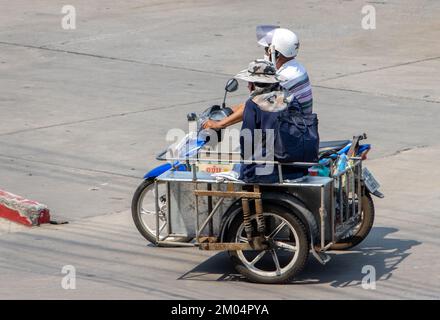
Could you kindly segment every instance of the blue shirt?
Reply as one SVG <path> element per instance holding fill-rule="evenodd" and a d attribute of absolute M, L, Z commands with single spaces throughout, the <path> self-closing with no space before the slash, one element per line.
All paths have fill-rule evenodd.
<path fill-rule="evenodd" d="M 273 155 L 273 145 L 268 145 L 274 143 L 270 140 L 266 142 L 266 138 L 270 136 L 269 130 L 274 130 L 277 124 L 280 111 L 275 112 L 265 111 L 261 110 L 251 99 L 247 99 L 243 115 L 243 121 L 241 130 L 240 143 L 241 158 L 245 160 L 264 160 L 262 156 L 271 161 L 277 160 Z M 268 174 L 264 175 L 257 175 L 256 168 L 264 168 L 268 164 L 242 164 L 240 168 L 240 180 L 250 183 L 256 182 L 265 183 L 273 183 L 279 181 L 278 170 L 278 166 L 275 164 Z M 289 166 L 282 166 L 283 179 L 297 179 L 305 174 L 304 170 Z M 245 158 L 248 154 L 245 155 L 245 147 L 252 150 L 251 158 Z M 250 139 L 245 139 L 245 130 L 250 133 Z M 260 134 L 256 131 L 260 129 L 261 138 L 258 138 Z"/>

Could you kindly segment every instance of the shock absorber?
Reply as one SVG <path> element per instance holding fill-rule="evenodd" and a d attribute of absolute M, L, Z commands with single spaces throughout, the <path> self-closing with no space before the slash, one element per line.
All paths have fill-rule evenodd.
<path fill-rule="evenodd" d="M 260 198 L 255 198 L 256 221 L 257 219 L 257 229 L 260 235 L 263 236 L 265 235 L 265 220 L 263 214 L 262 200 L 260 196 Z M 260 193 L 259 186 L 260 185 L 254 185 L 254 192 L 259 193 Z"/>
<path fill-rule="evenodd" d="M 244 226 L 247 238 L 249 242 L 252 240 L 252 226 L 250 218 L 250 214 L 249 201 L 247 198 L 242 198 L 243 218 Z"/>

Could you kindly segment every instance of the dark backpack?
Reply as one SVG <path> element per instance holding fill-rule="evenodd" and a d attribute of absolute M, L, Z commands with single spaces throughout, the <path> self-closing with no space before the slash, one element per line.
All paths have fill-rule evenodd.
<path fill-rule="evenodd" d="M 317 114 L 313 113 L 309 114 L 304 114 L 299 106 L 296 108 L 288 108 L 284 111 L 280 112 L 275 130 L 275 145 L 274 147 L 275 159 L 280 162 L 318 162 L 319 143 L 318 122 Z"/>

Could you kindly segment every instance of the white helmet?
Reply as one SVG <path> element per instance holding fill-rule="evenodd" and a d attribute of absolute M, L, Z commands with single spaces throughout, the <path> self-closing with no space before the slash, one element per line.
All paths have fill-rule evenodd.
<path fill-rule="evenodd" d="M 282 28 L 278 28 L 274 30 L 272 40 L 272 45 L 276 51 L 277 51 L 287 58 L 294 57 L 298 54 L 299 42 L 298 38 L 295 33 L 287 29 Z"/>

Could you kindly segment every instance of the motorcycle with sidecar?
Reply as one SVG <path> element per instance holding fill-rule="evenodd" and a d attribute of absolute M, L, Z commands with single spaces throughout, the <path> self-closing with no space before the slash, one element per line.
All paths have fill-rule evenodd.
<path fill-rule="evenodd" d="M 320 142 L 319 163 L 282 163 L 275 161 L 269 163 L 278 168 L 279 182 L 267 184 L 247 184 L 240 180 L 216 174 L 220 171 L 232 170 L 234 165 L 243 163 L 239 152 L 213 152 L 211 148 L 206 149 L 207 139 L 199 134 L 203 123 L 206 119 L 220 120 L 233 112 L 225 106 L 226 93 L 237 90 L 238 83 L 232 78 L 225 87 L 225 96 L 222 106 L 213 106 L 198 115 L 194 113 L 188 114 L 188 121 L 194 124 L 196 134 L 187 134 L 171 153 L 167 150 L 158 155 L 157 160 L 166 162 L 148 172 L 134 194 L 132 202 L 132 216 L 137 229 L 149 242 L 160 247 L 196 247 L 202 250 L 227 251 L 236 270 L 250 281 L 262 283 L 283 283 L 292 281 L 304 267 L 310 254 L 322 264 L 326 264 L 330 259 L 329 250 L 347 250 L 357 245 L 366 238 L 373 226 L 375 212 L 372 195 L 382 198 L 378 182 L 363 164 L 372 145 L 362 143 L 366 138 L 365 134 L 357 136 L 350 140 Z M 293 180 L 283 178 L 283 168 L 287 165 L 311 168 L 310 174 Z M 221 130 L 216 133 L 221 141 Z"/>

